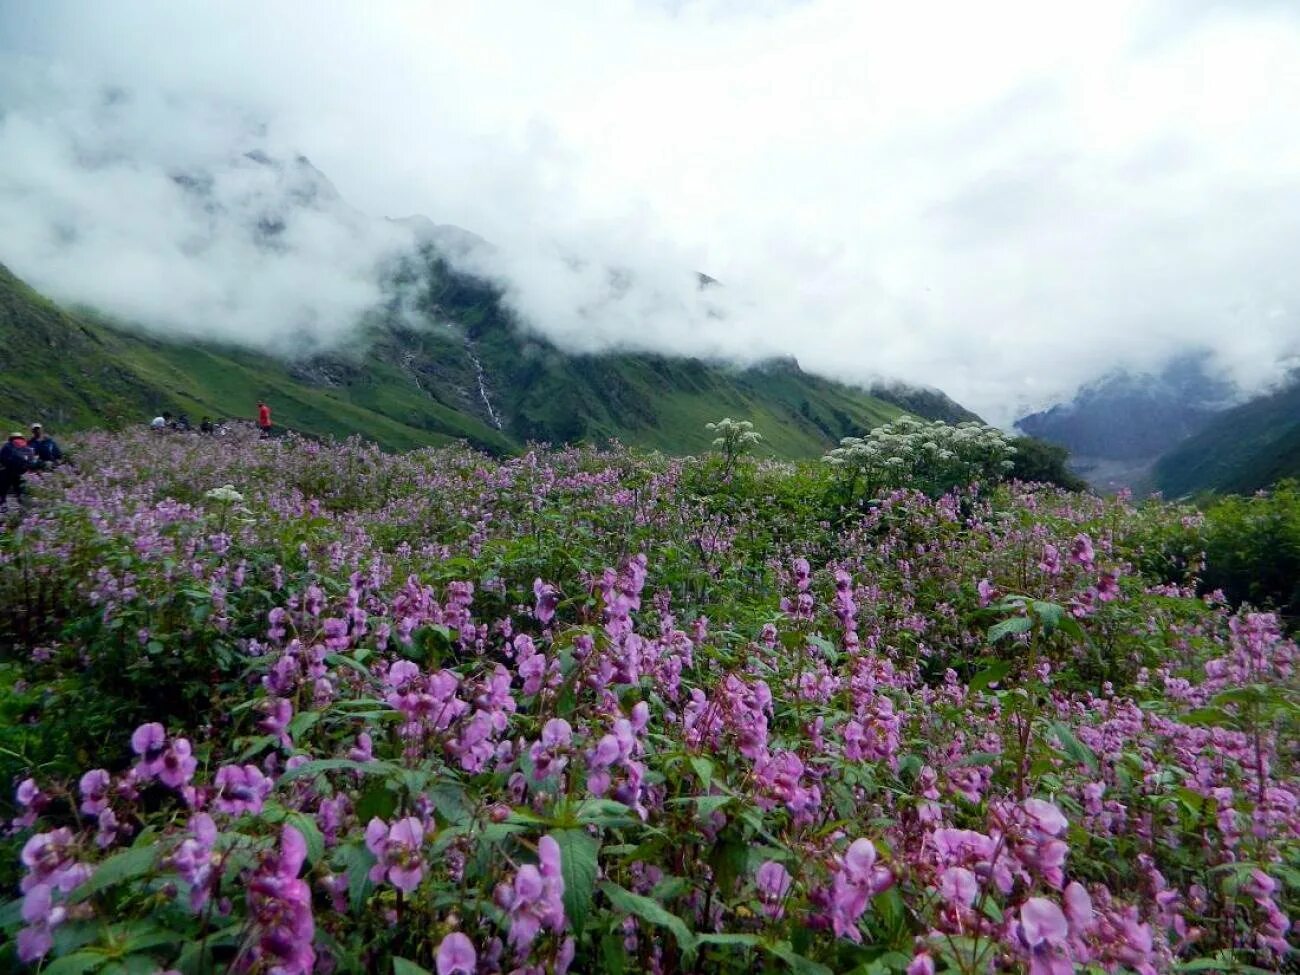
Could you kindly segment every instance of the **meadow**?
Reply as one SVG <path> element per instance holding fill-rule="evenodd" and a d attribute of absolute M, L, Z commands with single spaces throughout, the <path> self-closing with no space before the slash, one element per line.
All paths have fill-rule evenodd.
<path fill-rule="evenodd" d="M 537 449 L 503 460 L 454 446 L 393 455 L 362 444 L 257 439 L 238 427 L 230 437 L 88 433 L 74 444 L 75 467 L 41 476 L 30 511 L 0 532 L 0 771 L 13 788 L 0 853 L 0 969 L 50 973 L 588 973 L 886 973 L 1276 971 L 1295 964 L 1290 919 L 1300 906 L 1300 714 L 1296 647 L 1281 618 L 1210 588 L 1204 513 L 997 479 L 995 462 L 976 481 L 863 476 L 860 441 L 825 463 L 785 464 L 744 457 L 743 435 L 712 455 L 679 459 L 621 448 Z"/>

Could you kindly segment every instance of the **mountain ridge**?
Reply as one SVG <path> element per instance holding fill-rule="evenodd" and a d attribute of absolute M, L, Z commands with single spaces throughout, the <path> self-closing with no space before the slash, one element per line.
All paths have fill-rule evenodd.
<path fill-rule="evenodd" d="M 161 410 L 218 416 L 246 414 L 260 397 L 273 403 L 277 421 L 312 435 L 337 436 L 359 433 L 388 447 L 401 449 L 462 439 L 496 454 L 518 450 L 528 441 L 597 442 L 613 438 L 635 445 L 681 453 L 707 449 L 705 422 L 728 413 L 752 419 L 763 430 L 774 457 L 814 456 L 846 435 L 858 433 L 903 412 L 899 406 L 861 390 L 805 373 L 796 362 L 768 362 L 745 368 L 695 359 L 642 353 L 569 354 L 513 322 L 491 285 L 458 273 L 431 250 L 414 298 L 418 320 L 394 305 L 366 317 L 352 342 L 294 360 L 222 343 L 159 338 L 85 312 L 70 311 L 40 295 L 0 264 L 0 338 L 24 367 L 0 370 L 0 415 L 17 424 L 39 419 L 57 429 L 142 422 Z"/>

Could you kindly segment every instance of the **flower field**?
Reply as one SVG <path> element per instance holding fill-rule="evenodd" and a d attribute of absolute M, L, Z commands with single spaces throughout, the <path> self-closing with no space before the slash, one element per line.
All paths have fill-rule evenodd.
<path fill-rule="evenodd" d="M 256 440 L 240 431 L 228 440 L 137 434 L 90 435 L 76 445 L 76 469 L 44 476 L 32 511 L 0 532 L 0 767 L 13 788 L 0 875 L 0 969 L 57 973 L 251 972 L 816 973 L 1278 971 L 1297 964 L 1287 945 L 1300 897 L 1300 716 L 1296 647 L 1275 618 L 1198 592 L 1200 516 L 1164 503 L 1131 504 L 1018 484 L 963 488 L 937 498 L 904 489 L 865 498 L 835 465 L 780 466 L 739 457 L 676 460 L 621 450 L 540 450 L 505 461 L 454 448 L 391 456 L 360 445 Z"/>

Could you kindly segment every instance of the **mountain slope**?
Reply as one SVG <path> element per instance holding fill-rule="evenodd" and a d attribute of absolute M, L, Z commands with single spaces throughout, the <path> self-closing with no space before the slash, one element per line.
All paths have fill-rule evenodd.
<path fill-rule="evenodd" d="M 1016 424 L 1025 433 L 1062 446 L 1083 457 L 1135 461 L 1152 458 L 1198 430 L 1230 403 L 1234 388 L 1208 374 L 1204 357 L 1192 355 L 1175 358 L 1158 374 L 1117 371 L 1079 389 L 1072 401 L 1021 418 Z"/>
<path fill-rule="evenodd" d="M 245 348 L 148 337 L 92 315 L 67 311 L 42 297 L 0 266 L 0 341 L 11 352 L 0 369 L 0 414 L 12 427 L 40 419 L 56 430 L 143 422 L 162 410 L 218 417 L 249 415 L 259 397 L 272 403 L 278 423 L 311 435 L 345 436 L 354 432 L 396 449 L 463 439 L 492 452 L 510 452 L 530 440 L 599 442 L 609 438 L 675 453 L 703 450 L 710 442 L 703 423 L 727 414 L 754 420 L 776 457 L 815 456 L 843 436 L 864 430 L 900 413 L 898 408 L 859 390 L 808 375 L 792 362 L 772 362 L 744 370 L 698 360 L 636 353 L 570 355 L 515 325 L 493 288 L 453 271 L 428 251 L 413 284 L 367 318 L 352 345 L 292 362 Z"/>
<path fill-rule="evenodd" d="M 1158 456 L 1200 429 L 1231 404 L 1236 388 L 1211 374 L 1206 355 L 1193 353 L 1172 358 L 1158 373 L 1137 373 L 1119 369 L 1081 387 L 1070 401 L 1021 418 L 1015 426 L 1029 435 L 1070 450 L 1070 467 L 1096 488 L 1107 491 L 1128 488 L 1142 494 L 1154 488 L 1152 469 Z"/>
<path fill-rule="evenodd" d="M 1300 374 L 1295 374 L 1288 385 L 1270 394 L 1248 401 L 1221 414 L 1200 431 L 1161 457 L 1155 468 L 1156 483 L 1168 496 L 1180 496 L 1207 491 L 1228 492 L 1251 492 L 1268 486 L 1283 478 L 1300 476 Z"/>

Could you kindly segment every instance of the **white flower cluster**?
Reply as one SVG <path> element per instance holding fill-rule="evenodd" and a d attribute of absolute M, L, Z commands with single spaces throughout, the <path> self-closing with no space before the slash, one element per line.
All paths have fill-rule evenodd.
<path fill-rule="evenodd" d="M 995 428 L 978 422 L 966 422 L 953 426 L 941 421 L 927 421 L 909 415 L 873 429 L 866 437 L 843 438 L 840 446 L 827 453 L 823 460 L 871 490 L 890 487 L 913 486 L 931 493 L 941 492 L 976 481 L 997 480 L 1015 465 L 1010 459 L 1016 451 L 1004 434 Z"/>
<path fill-rule="evenodd" d="M 719 421 L 706 423 L 706 429 L 719 434 L 713 441 L 713 445 L 724 448 L 747 447 L 759 443 L 763 438 L 754 428 L 752 422 L 742 420 L 738 421 L 729 417 L 725 417 Z"/>
<path fill-rule="evenodd" d="M 233 485 L 227 484 L 226 485 L 208 490 L 205 495 L 207 499 L 221 503 L 231 504 L 244 501 L 243 495 L 235 489 Z"/>

